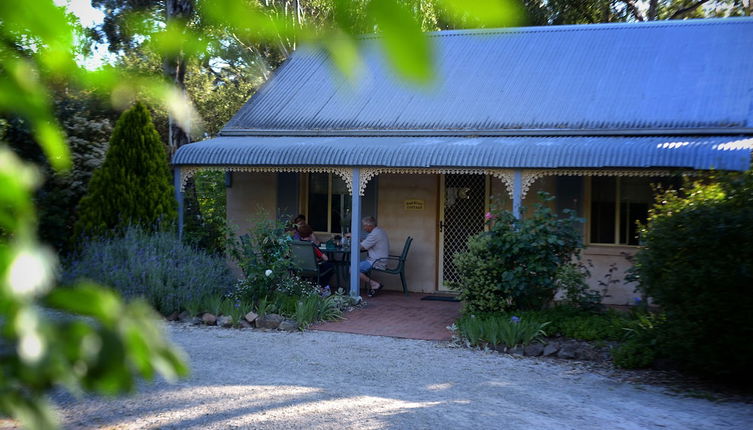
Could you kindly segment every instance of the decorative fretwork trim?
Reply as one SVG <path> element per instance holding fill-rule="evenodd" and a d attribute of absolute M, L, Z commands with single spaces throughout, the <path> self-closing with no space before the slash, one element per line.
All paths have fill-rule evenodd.
<path fill-rule="evenodd" d="M 452 168 L 362 168 L 359 187 L 359 192 L 362 196 L 368 182 L 379 174 L 389 173 L 406 174 L 475 174 L 488 175 L 499 179 L 504 185 L 511 199 L 513 199 L 514 169 Z M 545 176 L 670 176 L 676 174 L 676 171 L 660 169 L 522 169 L 521 199 L 525 197 L 535 181 Z M 689 174 L 686 170 L 682 174 Z"/>
<path fill-rule="evenodd" d="M 362 168 L 360 177 L 359 192 L 362 196 L 369 181 L 378 175 L 383 174 L 471 174 L 488 175 L 497 177 L 504 182 L 509 192 L 512 193 L 512 185 L 513 171 L 497 169 L 473 168 L 422 168 L 376 167 L 374 168 Z"/>
<path fill-rule="evenodd" d="M 352 195 L 353 189 L 352 172 L 352 168 L 346 167 L 328 167 L 288 166 L 193 166 L 189 167 L 181 167 L 180 170 L 181 179 L 180 183 L 181 191 L 185 189 L 186 181 L 200 171 L 242 172 L 257 173 L 334 173 L 341 177 L 346 184 L 348 190 Z"/>
<path fill-rule="evenodd" d="M 499 179 L 504 185 L 511 199 L 513 199 L 514 169 L 460 168 L 422 168 L 364 167 L 360 171 L 359 183 L 357 187 L 359 195 L 363 196 L 367 184 L 375 177 L 381 174 L 473 174 L 488 175 Z M 181 192 L 184 188 L 187 180 L 199 171 L 247 172 L 270 173 L 288 172 L 293 173 L 334 173 L 341 177 L 346 184 L 349 192 L 353 193 L 354 187 L 351 167 L 301 166 L 193 166 L 180 168 L 181 182 Z M 545 176 L 670 176 L 679 172 L 665 169 L 522 169 L 521 199 L 525 197 L 535 181 Z M 680 171 L 684 174 L 691 174 L 695 171 Z"/>
<path fill-rule="evenodd" d="M 660 169 L 538 169 L 536 170 L 523 170 L 522 175 L 522 185 L 521 198 L 525 198 L 532 185 L 539 179 L 545 176 L 618 176 L 622 177 L 629 176 L 637 177 L 656 176 L 671 176 L 679 172 L 675 171 Z M 679 171 L 683 174 L 688 174 L 695 171 Z M 513 198 L 509 186 L 508 191 Z"/>

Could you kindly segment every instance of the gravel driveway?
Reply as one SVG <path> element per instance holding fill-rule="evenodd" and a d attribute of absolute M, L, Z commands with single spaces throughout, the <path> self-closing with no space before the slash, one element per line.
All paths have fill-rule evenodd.
<path fill-rule="evenodd" d="M 144 385 L 137 396 L 112 400 L 92 399 L 73 400 L 67 396 L 57 396 L 64 428 L 134 428 L 216 429 L 239 428 L 279 429 L 393 429 L 430 429 L 483 428 L 506 429 L 753 429 L 753 405 L 741 403 L 714 403 L 707 400 L 665 394 L 659 388 L 627 384 L 582 371 L 572 366 L 453 347 L 443 343 L 328 332 L 287 333 L 195 327 L 175 324 L 168 327 L 171 338 L 189 354 L 193 376 L 174 385 L 161 382 Z"/>

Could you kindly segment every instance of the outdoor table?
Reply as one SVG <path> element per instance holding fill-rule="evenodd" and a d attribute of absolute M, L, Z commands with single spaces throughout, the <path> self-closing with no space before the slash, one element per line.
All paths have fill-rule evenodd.
<path fill-rule="evenodd" d="M 318 248 L 326 254 L 329 260 L 334 266 L 336 279 L 336 287 L 344 289 L 347 295 L 347 287 L 349 284 L 347 276 L 350 263 L 350 247 L 334 246 L 336 247 L 328 246 L 323 244 Z M 346 282 L 342 282 L 344 278 Z"/>

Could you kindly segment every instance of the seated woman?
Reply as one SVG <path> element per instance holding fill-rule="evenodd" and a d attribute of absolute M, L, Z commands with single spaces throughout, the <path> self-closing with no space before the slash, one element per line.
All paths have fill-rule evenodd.
<path fill-rule="evenodd" d="M 297 232 L 300 236 L 300 240 L 305 241 L 312 242 L 312 246 L 318 262 L 319 263 L 319 273 L 328 271 L 333 267 L 332 263 L 328 261 L 328 257 L 318 248 L 314 242 L 313 229 L 307 224 L 303 223 L 297 227 Z M 322 287 L 328 284 L 328 279 L 321 278 L 320 283 Z"/>
<path fill-rule="evenodd" d="M 300 230 L 301 226 L 305 225 L 308 226 L 312 233 L 309 235 L 310 239 L 309 241 L 313 242 L 315 245 L 319 245 L 320 241 L 318 240 L 310 226 L 306 222 L 306 218 L 304 214 L 299 214 L 293 221 L 293 240 L 303 240 Z"/>

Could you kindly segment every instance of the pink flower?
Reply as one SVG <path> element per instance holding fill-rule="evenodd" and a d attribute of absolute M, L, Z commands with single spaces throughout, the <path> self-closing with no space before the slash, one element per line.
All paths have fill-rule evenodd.
<path fill-rule="evenodd" d="M 485 215 L 485 218 L 486 220 L 490 220 L 495 217 L 493 215 L 491 212 L 487 212 Z"/>

